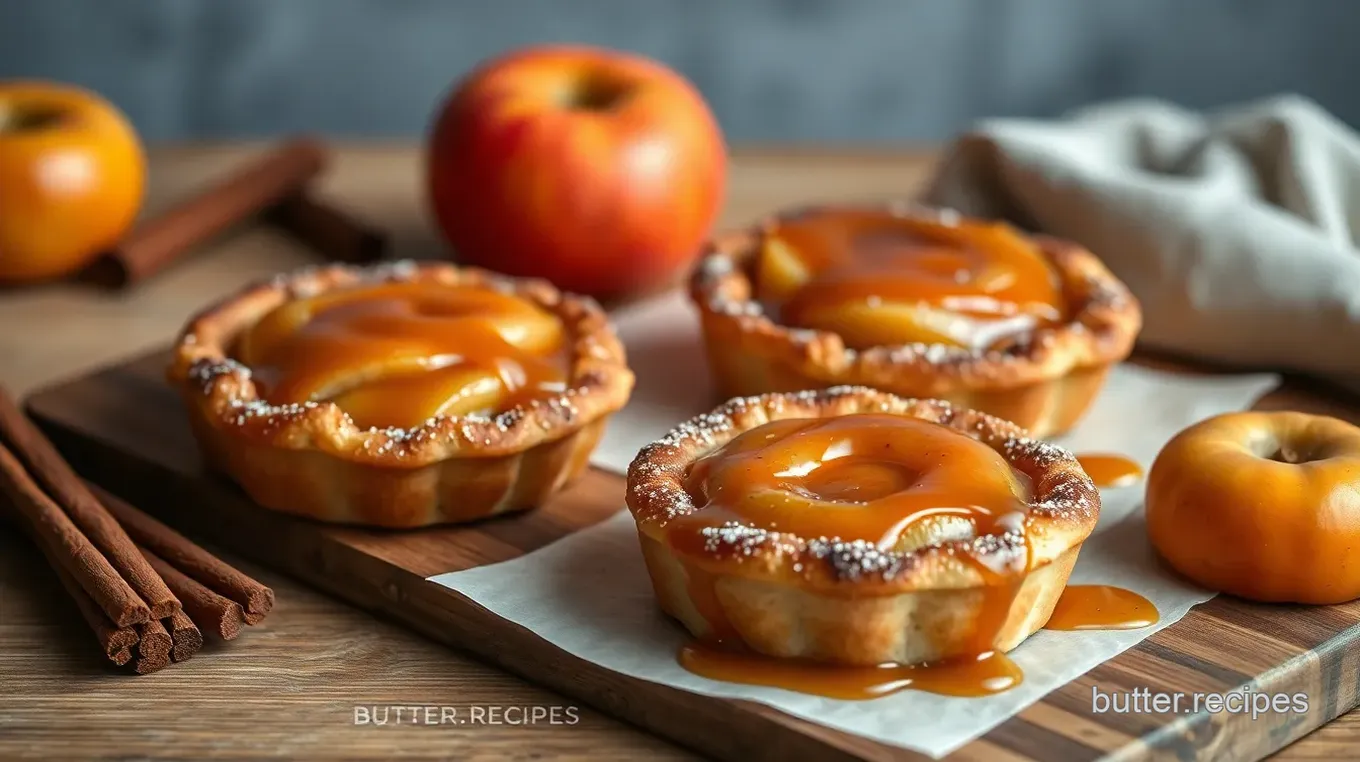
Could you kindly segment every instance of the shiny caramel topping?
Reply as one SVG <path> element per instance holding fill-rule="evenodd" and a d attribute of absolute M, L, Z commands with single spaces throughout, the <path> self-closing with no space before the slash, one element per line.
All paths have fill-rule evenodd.
<path fill-rule="evenodd" d="M 1097 487 L 1119 487 L 1131 484 L 1143 476 L 1143 470 L 1137 462 L 1123 456 L 1110 454 L 1087 453 L 1077 455 L 1078 462 Z"/>
<path fill-rule="evenodd" d="M 1063 591 L 1045 628 L 1052 630 L 1089 630 L 1134 629 L 1151 626 L 1159 621 L 1159 614 L 1154 604 L 1144 597 L 1130 590 L 1106 585 L 1070 585 Z"/>
<path fill-rule="evenodd" d="M 363 427 L 413 427 L 433 416 L 489 414 L 566 387 L 565 335 L 557 317 L 513 295 L 477 287 L 413 283 L 394 283 L 333 291 L 289 302 L 270 312 L 238 340 L 235 356 L 250 369 L 266 400 L 272 404 L 331 400 Z"/>
<path fill-rule="evenodd" d="M 693 530 L 735 522 L 758 529 L 791 534 L 806 539 L 829 538 L 870 543 L 882 550 L 908 550 L 942 540 L 1008 533 L 1024 534 L 1027 485 L 998 452 L 981 442 L 940 424 L 911 417 L 882 414 L 861 414 L 823 419 L 790 419 L 775 421 L 743 433 L 692 466 L 685 484 L 699 510 L 674 521 L 671 532 L 673 539 L 700 533 Z"/>
<path fill-rule="evenodd" d="M 871 210 L 842 210 L 816 213 L 782 221 L 765 232 L 757 264 L 755 297 L 771 305 L 785 325 L 836 332 L 853 348 L 921 343 L 980 349 L 1001 347 L 1032 330 L 1064 320 L 1065 300 L 1055 271 L 1035 245 L 1006 224 L 975 221 L 950 221 Z"/>
<path fill-rule="evenodd" d="M 728 682 L 776 687 L 797 692 L 845 700 L 869 700 L 907 689 L 952 696 L 975 697 L 1003 692 L 1023 682 L 1022 670 L 1004 654 L 993 649 L 936 663 L 913 665 L 885 664 L 866 667 L 850 667 L 776 658 L 755 654 L 720 640 L 713 642 L 694 641 L 682 647 L 677 658 L 682 667 L 695 674 Z M 1055 630 L 1113 630 L 1142 628 L 1156 624 L 1160 616 L 1154 605 L 1143 596 L 1125 589 L 1104 585 L 1072 585 L 1065 589 L 1044 629 Z"/>

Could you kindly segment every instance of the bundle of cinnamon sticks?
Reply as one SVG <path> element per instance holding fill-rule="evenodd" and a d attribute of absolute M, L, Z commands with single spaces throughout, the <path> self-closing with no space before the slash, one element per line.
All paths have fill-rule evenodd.
<path fill-rule="evenodd" d="M 4 390 L 0 390 L 0 508 L 33 538 L 94 633 L 107 658 L 121 667 L 130 663 L 137 674 L 146 674 L 191 657 L 203 644 L 205 631 L 227 641 L 239 635 L 242 624 L 258 624 L 273 607 L 274 592 L 125 502 L 83 481 Z"/>
<path fill-rule="evenodd" d="M 85 279 L 108 287 L 125 288 L 153 276 L 202 243 L 255 216 L 261 215 L 332 261 L 359 263 L 380 259 L 386 251 L 387 235 L 323 200 L 311 186 L 329 162 L 329 153 L 321 142 L 311 137 L 296 137 L 281 142 L 255 160 L 150 219 L 142 221 L 115 247 L 103 255 L 84 274 Z"/>

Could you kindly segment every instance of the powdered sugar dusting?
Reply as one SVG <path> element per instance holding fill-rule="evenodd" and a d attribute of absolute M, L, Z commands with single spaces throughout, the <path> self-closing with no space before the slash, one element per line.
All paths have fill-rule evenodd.
<path fill-rule="evenodd" d="M 735 300 L 720 296 L 715 296 L 709 303 L 710 309 L 716 312 L 733 317 L 758 317 L 763 315 L 764 311 L 762 306 L 759 302 L 752 300 Z"/>
<path fill-rule="evenodd" d="M 766 548 L 774 547 L 780 550 L 788 550 L 791 545 L 781 533 L 768 531 L 733 521 L 719 526 L 705 527 L 699 531 L 704 540 L 705 550 L 711 553 L 726 555 L 751 556 Z"/>
<path fill-rule="evenodd" d="M 716 278 L 730 274 L 736 269 L 730 257 L 711 255 L 703 258 L 700 264 L 700 273 L 702 277 L 709 278 Z"/>
<path fill-rule="evenodd" d="M 1027 437 L 1015 437 L 1007 440 L 1003 446 L 1003 453 L 1007 459 L 1013 461 L 1021 459 L 1033 463 L 1035 468 L 1042 470 L 1050 469 L 1060 462 L 1076 463 L 1076 458 L 1071 452 L 1057 444 Z"/>
<path fill-rule="evenodd" d="M 244 383 L 250 380 L 251 372 L 246 366 L 230 358 L 225 358 L 217 360 L 201 360 L 194 363 L 188 372 L 189 380 L 199 385 L 204 396 L 210 394 L 215 387 L 218 381 L 224 377 L 234 378 L 240 383 Z"/>
<path fill-rule="evenodd" d="M 873 575 L 886 581 L 898 576 L 911 562 L 915 555 L 881 550 L 875 545 L 863 540 L 843 541 L 838 538 L 815 538 L 806 543 L 810 555 L 827 563 L 840 579 L 854 581 Z"/>
<path fill-rule="evenodd" d="M 924 362 L 931 365 L 941 365 L 951 362 L 962 362 L 974 360 L 988 355 L 983 351 L 941 344 L 913 343 L 886 348 L 887 354 L 893 363 L 907 364 L 918 362 Z"/>

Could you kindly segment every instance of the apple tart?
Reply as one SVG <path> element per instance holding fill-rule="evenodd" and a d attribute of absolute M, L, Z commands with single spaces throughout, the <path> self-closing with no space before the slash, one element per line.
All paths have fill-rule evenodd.
<path fill-rule="evenodd" d="M 536 505 L 583 470 L 609 416 L 624 405 L 634 384 L 621 347 L 600 308 L 592 300 L 563 294 L 541 281 L 511 279 L 445 264 L 396 263 L 367 268 L 335 266 L 306 270 L 249 287 L 193 318 L 181 334 L 168 375 L 187 404 L 190 421 L 208 465 L 231 477 L 260 505 L 326 521 L 403 528 L 471 520 Z"/>
<path fill-rule="evenodd" d="M 772 657 L 806 659 L 847 666 L 935 663 L 1011 650 L 1047 621 L 1100 511 L 1099 493 L 1070 452 L 1030 438 L 1020 427 L 991 416 L 932 400 L 912 400 L 861 387 L 838 387 L 820 391 L 738 398 L 683 425 L 641 451 L 628 472 L 627 503 L 635 519 L 646 564 L 661 607 L 702 641 L 733 645 Z"/>
<path fill-rule="evenodd" d="M 777 216 L 756 227 L 718 237 L 708 248 L 691 280 L 691 294 L 699 311 L 712 370 L 722 396 L 740 396 L 843 385 L 865 385 L 906 396 L 943 399 L 1015 422 L 1041 437 L 1068 430 L 1089 407 L 1113 364 L 1128 356 L 1142 322 L 1139 303 L 1094 255 L 1074 243 L 1024 234 L 1005 224 L 963 218 L 951 212 L 900 204 L 877 207 L 823 207 Z"/>

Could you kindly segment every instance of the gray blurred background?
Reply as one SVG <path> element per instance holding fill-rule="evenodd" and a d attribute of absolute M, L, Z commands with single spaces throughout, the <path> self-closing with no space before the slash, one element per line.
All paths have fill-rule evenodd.
<path fill-rule="evenodd" d="M 1360 68 L 1360 0 L 0 0 L 0 77 L 50 77 L 91 86 L 124 108 L 149 140 L 246 137 L 305 129 L 343 136 L 392 137 L 420 135 L 440 94 L 477 62 L 514 46 L 551 41 L 583 42 L 638 51 L 673 65 L 696 83 L 713 106 L 731 142 L 830 143 L 940 141 L 982 116 L 1000 115 L 1052 116 L 1082 103 L 1125 96 L 1155 96 L 1202 108 L 1290 90 L 1309 96 L 1351 124 L 1360 123 L 1360 91 L 1351 78 Z"/>

